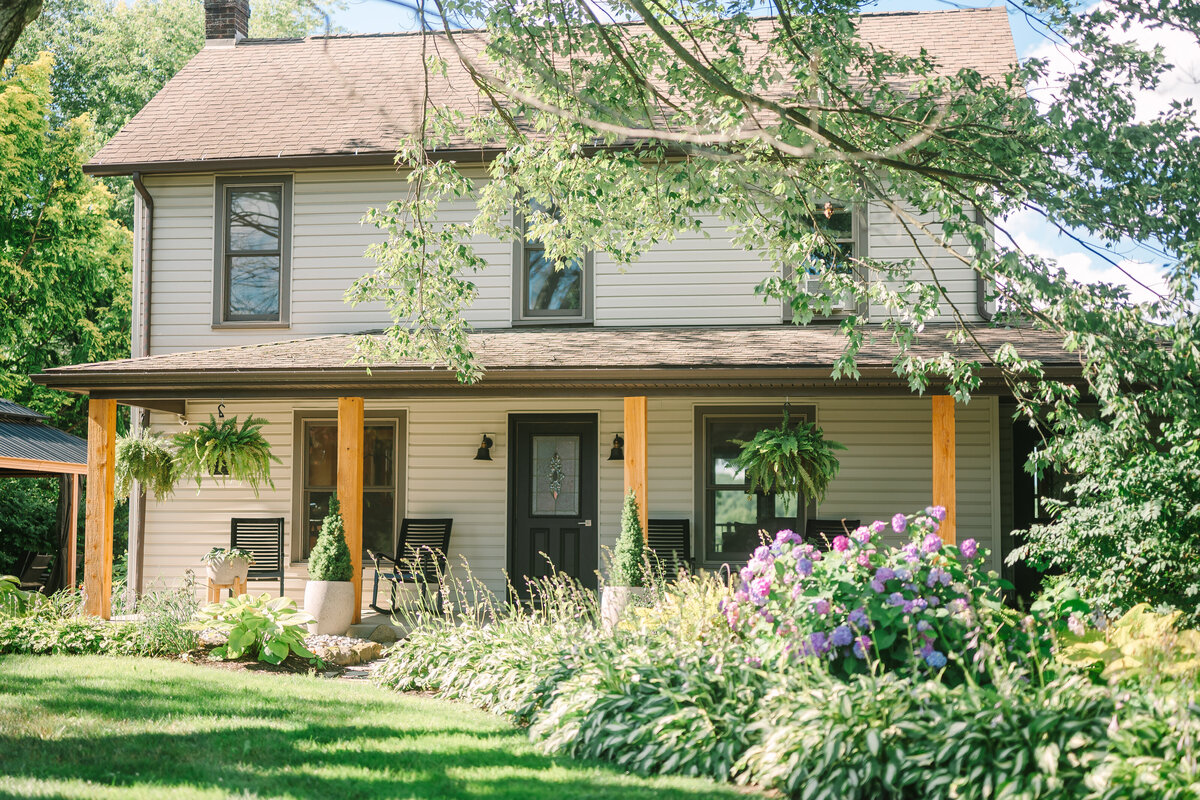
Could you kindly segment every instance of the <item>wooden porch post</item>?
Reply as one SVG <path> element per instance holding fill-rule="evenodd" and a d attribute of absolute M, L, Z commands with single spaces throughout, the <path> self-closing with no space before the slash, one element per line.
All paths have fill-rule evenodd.
<path fill-rule="evenodd" d="M 108 620 L 111 616 L 113 541 L 115 436 L 116 432 L 117 404 L 115 400 L 90 399 L 88 413 L 88 473 L 85 528 L 85 572 L 86 612 Z"/>
<path fill-rule="evenodd" d="M 624 397 L 624 486 L 626 495 L 631 489 L 635 494 L 639 507 L 640 521 L 644 535 L 648 536 L 648 499 L 647 495 L 648 477 L 647 444 L 647 397 Z"/>
<path fill-rule="evenodd" d="M 337 494 L 343 518 L 345 537 L 350 552 L 355 601 L 353 623 L 361 622 L 362 589 L 362 546 L 363 490 L 364 400 L 360 397 L 340 397 L 338 401 L 338 443 Z"/>
<path fill-rule="evenodd" d="M 932 397 L 932 468 L 933 472 L 932 491 L 933 504 L 946 507 L 946 517 L 939 529 L 939 533 L 944 542 L 953 545 L 956 541 L 956 457 L 955 402 L 952 396 L 938 395 Z"/>

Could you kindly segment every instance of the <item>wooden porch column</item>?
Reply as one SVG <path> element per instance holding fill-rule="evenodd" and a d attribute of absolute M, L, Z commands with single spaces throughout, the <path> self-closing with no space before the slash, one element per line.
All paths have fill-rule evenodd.
<path fill-rule="evenodd" d="M 643 534 L 648 537 L 648 500 L 647 495 L 648 473 L 647 448 L 647 397 L 624 397 L 624 486 L 626 495 L 631 489 L 635 494 L 639 507 L 639 513 Z"/>
<path fill-rule="evenodd" d="M 956 457 L 955 402 L 952 396 L 938 395 L 932 397 L 932 500 L 934 505 L 945 506 L 946 516 L 939 529 L 939 533 L 944 542 L 953 545 L 956 541 Z"/>
<path fill-rule="evenodd" d="M 340 397 L 338 401 L 338 441 L 337 494 L 343 518 L 345 537 L 350 552 L 355 598 L 353 624 L 361 622 L 362 589 L 362 537 L 363 501 L 364 400 L 360 397 Z"/>
<path fill-rule="evenodd" d="M 86 612 L 108 620 L 111 616 L 115 458 L 117 404 L 115 400 L 90 399 L 88 413 L 88 461 L 85 530 L 85 572 Z"/>

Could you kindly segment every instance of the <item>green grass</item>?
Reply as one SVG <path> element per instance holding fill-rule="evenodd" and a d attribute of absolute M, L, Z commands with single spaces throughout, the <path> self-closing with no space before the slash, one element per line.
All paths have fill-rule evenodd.
<path fill-rule="evenodd" d="M 540 756 L 524 734 L 495 716 L 437 699 L 401 695 L 363 684 L 284 675 L 231 672 L 158 660 L 93 657 L 0 657 L 0 798 L 52 797 L 57 798 L 318 798 L 337 800 L 364 798 L 519 798 L 523 800 L 583 798 L 643 799 L 732 798 L 745 793 L 700 779 L 631 777 L 615 767 Z"/>

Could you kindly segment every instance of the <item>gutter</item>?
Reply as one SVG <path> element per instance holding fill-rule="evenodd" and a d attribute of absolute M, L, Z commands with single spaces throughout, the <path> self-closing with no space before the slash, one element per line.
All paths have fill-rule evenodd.
<path fill-rule="evenodd" d="M 150 312 L 152 257 L 154 217 L 154 202 L 143 182 L 141 171 L 134 171 L 131 176 L 133 185 L 146 209 L 146 220 L 141 251 L 142 257 L 138 285 L 135 290 L 138 294 L 140 312 L 137 324 L 140 335 L 134 358 L 143 357 L 150 355 Z"/>
<path fill-rule="evenodd" d="M 987 307 L 987 280 L 976 270 L 975 277 L 976 311 L 982 321 L 989 324 L 995 316 Z M 976 223 L 986 225 L 994 241 L 994 230 L 992 225 L 985 220 L 982 210 L 976 204 L 975 211 Z"/>
<path fill-rule="evenodd" d="M 135 305 L 140 310 L 136 322 L 139 333 L 133 354 L 134 358 L 150 356 L 151 310 L 151 296 L 153 253 L 154 202 L 143 181 L 141 171 L 134 171 L 131 176 L 134 188 L 141 200 L 145 210 L 140 253 L 140 269 L 137 273 L 138 283 L 135 288 L 139 302 Z M 145 487 L 139 482 L 130 497 L 129 550 L 129 583 L 135 593 L 140 596 L 144 587 L 144 550 L 146 523 L 146 500 Z M 147 429 L 150 421 L 148 408 L 131 409 L 131 431 L 136 435 Z M 135 217 L 135 231 L 139 227 Z"/>

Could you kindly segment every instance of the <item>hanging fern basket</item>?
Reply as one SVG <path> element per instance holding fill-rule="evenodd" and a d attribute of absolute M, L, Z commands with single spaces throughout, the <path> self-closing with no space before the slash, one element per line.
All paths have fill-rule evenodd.
<path fill-rule="evenodd" d="M 275 488 L 270 475 L 271 463 L 282 463 L 272 454 L 270 445 L 262 434 L 262 427 L 267 424 L 267 420 L 250 416 L 239 425 L 237 417 L 218 420 L 211 414 L 209 421 L 195 426 L 175 435 L 173 441 L 177 451 L 175 458 L 179 479 L 194 481 L 199 489 L 205 477 L 237 480 L 247 483 L 257 496 L 262 484 Z"/>
<path fill-rule="evenodd" d="M 792 423 L 785 408 L 782 424 L 778 427 L 760 430 L 751 441 L 734 441 L 742 448 L 734 463 L 737 467 L 745 472 L 749 491 L 772 495 L 798 493 L 800 500 L 800 509 L 806 508 L 809 503 L 819 503 L 824 499 L 827 489 L 839 472 L 840 463 L 834 452 L 847 449 L 840 443 L 825 439 L 822 430 L 814 424 L 803 421 Z"/>
<path fill-rule="evenodd" d="M 134 483 L 138 483 L 159 502 L 172 495 L 178 478 L 175 461 L 175 449 L 166 437 L 158 433 L 146 431 L 137 436 L 121 436 L 116 443 L 115 478 L 115 494 L 120 497 L 127 497 L 132 492 Z"/>

